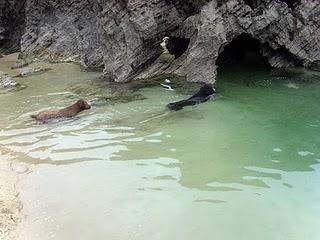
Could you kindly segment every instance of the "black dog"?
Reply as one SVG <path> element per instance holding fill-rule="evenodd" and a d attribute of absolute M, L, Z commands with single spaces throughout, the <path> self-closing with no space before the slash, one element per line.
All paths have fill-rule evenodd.
<path fill-rule="evenodd" d="M 208 84 L 203 85 L 198 92 L 189 98 L 184 100 L 179 101 L 170 103 L 166 106 L 171 110 L 177 111 L 182 109 L 186 106 L 190 106 L 195 105 L 208 101 L 216 92 L 217 91 Z"/>

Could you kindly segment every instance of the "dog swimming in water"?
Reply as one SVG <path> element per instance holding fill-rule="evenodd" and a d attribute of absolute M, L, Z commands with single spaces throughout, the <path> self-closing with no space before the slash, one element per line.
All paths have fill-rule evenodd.
<path fill-rule="evenodd" d="M 75 103 L 65 108 L 61 109 L 55 109 L 47 110 L 37 113 L 31 115 L 31 117 L 39 121 L 45 122 L 53 119 L 64 118 L 69 118 L 73 117 L 79 113 L 80 112 L 91 108 L 90 104 L 86 101 L 82 99 L 80 99 Z"/>
<path fill-rule="evenodd" d="M 182 109 L 186 106 L 190 106 L 195 105 L 208 101 L 216 92 L 215 88 L 211 87 L 209 84 L 205 84 L 205 85 L 201 87 L 199 91 L 189 98 L 184 100 L 179 101 L 170 103 L 167 106 L 168 108 L 173 111 L 177 111 Z"/>

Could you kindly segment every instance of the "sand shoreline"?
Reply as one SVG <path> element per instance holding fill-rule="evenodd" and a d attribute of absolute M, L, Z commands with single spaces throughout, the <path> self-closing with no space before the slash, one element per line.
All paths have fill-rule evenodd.
<path fill-rule="evenodd" d="M 21 162 L 15 161 L 10 150 L 2 147 L 0 147 L 0 240 L 13 240 L 17 239 L 15 233 L 15 231 L 19 223 L 23 220 L 24 216 L 22 212 L 23 205 L 19 197 L 19 193 L 17 189 L 17 185 L 19 181 L 23 176 L 29 172 L 29 169 L 26 164 Z M 16 60 L 18 55 L 16 52 L 15 54 L 5 55 L 0 59 L 0 62 L 5 69 L 7 69 L 7 73 L 11 74 L 16 73 L 21 70 L 11 70 L 9 66 L 12 66 Z"/>
<path fill-rule="evenodd" d="M 0 154 L 0 217 L 0 240 L 9 239 L 7 240 L 12 240 L 16 239 L 14 231 L 17 227 L 24 217 L 22 211 L 23 206 L 21 201 L 19 198 L 19 193 L 16 187 L 18 182 L 21 177 L 29 172 L 28 168 L 25 164 L 16 162 L 6 159 Z"/>

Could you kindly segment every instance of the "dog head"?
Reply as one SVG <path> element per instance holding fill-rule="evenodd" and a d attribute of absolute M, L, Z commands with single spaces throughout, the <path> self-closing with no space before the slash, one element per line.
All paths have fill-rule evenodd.
<path fill-rule="evenodd" d="M 203 97 L 206 97 L 212 95 L 216 93 L 216 89 L 210 85 L 208 84 L 203 85 L 200 89 L 199 94 L 199 95 Z"/>
<path fill-rule="evenodd" d="M 81 99 L 77 101 L 77 104 L 81 110 L 86 110 L 91 108 L 91 105 L 86 101 L 82 99 Z"/>

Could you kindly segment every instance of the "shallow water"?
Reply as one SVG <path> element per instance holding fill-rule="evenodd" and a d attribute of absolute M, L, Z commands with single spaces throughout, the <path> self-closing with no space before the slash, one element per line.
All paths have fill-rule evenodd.
<path fill-rule="evenodd" d="M 177 112 L 168 112 L 164 106 L 170 101 L 184 98 L 184 94 L 165 90 L 158 86 L 143 88 L 136 92 L 145 99 L 128 102 L 98 102 L 100 95 L 109 92 L 108 88 L 93 92 L 95 81 L 88 85 L 88 81 L 98 77 L 98 73 L 82 72 L 76 65 L 57 65 L 51 72 L 18 80 L 29 86 L 22 91 L 0 95 L 1 106 L 0 125 L 0 147 L 2 155 L 16 160 L 34 164 L 33 171 L 19 183 L 20 196 L 24 203 L 24 212 L 27 216 L 26 221 L 18 228 L 20 239 L 60 239 L 110 239 L 114 240 L 139 239 L 154 239 L 158 240 L 179 239 L 269 240 L 273 239 L 320 240 L 320 193 L 318 189 L 320 182 L 320 135 L 320 89 L 319 76 L 309 73 L 285 75 L 273 74 L 257 69 L 235 69 L 221 73 L 218 80 L 219 95 L 216 100 Z M 81 97 L 87 97 L 93 104 L 92 109 L 71 120 L 42 124 L 32 121 L 28 115 L 34 111 L 51 107 L 62 107 Z M 75 86 L 86 86 L 76 92 Z"/>

